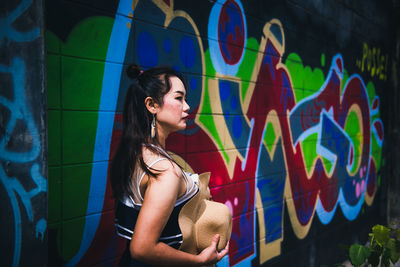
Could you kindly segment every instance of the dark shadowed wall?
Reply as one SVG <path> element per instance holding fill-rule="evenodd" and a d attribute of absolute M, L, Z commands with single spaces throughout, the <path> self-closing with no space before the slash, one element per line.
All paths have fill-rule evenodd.
<path fill-rule="evenodd" d="M 45 81 L 44 14 L 43 0 L 20 0 L 16 1 L 2 1 L 0 8 L 0 236 L 1 266 L 43 266 L 47 264 L 47 162 L 46 101 Z"/>
<path fill-rule="evenodd" d="M 128 64 L 135 63 L 147 68 L 162 64 L 168 64 L 186 74 L 190 87 L 188 98 L 191 114 L 187 130 L 169 136 L 167 146 L 190 172 L 212 171 L 210 187 L 214 199 L 229 206 L 234 216 L 230 253 L 217 266 L 260 266 L 317 266 L 342 262 L 346 257 L 339 245 L 366 241 L 371 226 L 377 223 L 386 223 L 387 189 L 390 179 L 392 145 L 386 143 L 387 125 L 394 125 L 399 117 L 390 118 L 392 105 L 398 103 L 391 80 L 393 51 L 392 2 L 387 1 L 243 0 L 193 1 L 153 0 L 53 0 L 46 2 L 47 96 L 49 175 L 49 265 L 84 266 L 116 266 L 126 243 L 114 234 L 113 200 L 108 180 L 109 164 L 121 133 L 121 108 L 129 81 L 124 72 Z"/>
<path fill-rule="evenodd" d="M 386 144 L 388 157 L 385 171 L 388 178 L 388 203 L 387 207 L 388 213 L 388 221 L 397 221 L 400 225 L 400 163 L 400 150 L 396 148 L 400 147 L 400 104 L 399 106 L 400 98 L 400 29 L 398 26 L 400 22 L 400 1 L 394 0 L 393 5 L 391 29 L 392 34 L 390 38 L 392 45 L 392 56 L 391 73 L 392 77 L 390 80 L 393 88 L 387 96 L 387 112 L 386 110 L 387 117 L 386 121 L 387 125 L 387 136 L 388 136 Z"/>

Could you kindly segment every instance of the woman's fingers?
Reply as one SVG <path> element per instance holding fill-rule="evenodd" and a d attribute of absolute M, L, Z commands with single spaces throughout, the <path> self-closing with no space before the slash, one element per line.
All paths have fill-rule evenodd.
<path fill-rule="evenodd" d="M 211 245 L 211 246 L 215 248 L 216 249 L 217 249 L 218 241 L 219 243 L 220 236 L 221 235 L 218 234 L 214 235 L 214 236 L 212 240 Z"/>
<path fill-rule="evenodd" d="M 210 246 L 206 248 L 201 252 L 199 256 L 203 258 L 206 265 L 213 264 L 217 263 L 219 261 L 228 253 L 229 249 L 229 242 L 228 240 L 227 244 L 223 250 L 219 251 L 217 250 L 217 246 L 220 239 L 220 236 L 221 235 L 217 234 L 213 236 Z"/>
<path fill-rule="evenodd" d="M 229 251 L 229 242 L 228 240 L 226 247 L 218 253 L 218 259 L 221 260 Z"/>

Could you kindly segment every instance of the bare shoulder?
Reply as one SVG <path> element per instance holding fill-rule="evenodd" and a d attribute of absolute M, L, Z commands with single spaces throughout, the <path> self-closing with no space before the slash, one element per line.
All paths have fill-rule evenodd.
<path fill-rule="evenodd" d="M 160 172 L 158 176 L 157 177 L 158 181 L 160 179 L 166 179 L 170 180 L 173 179 L 175 180 L 181 176 L 181 172 L 180 169 L 175 163 L 168 159 L 164 159 L 166 160 L 161 160 L 155 163 L 152 167 Z"/>
<path fill-rule="evenodd" d="M 150 164 L 153 161 L 160 157 L 159 153 L 156 153 L 147 147 L 145 146 L 143 146 L 142 151 L 143 160 L 144 160 L 146 164 Z"/>
<path fill-rule="evenodd" d="M 174 177 L 178 177 L 182 174 L 181 173 L 179 166 L 175 163 L 169 159 L 162 155 L 153 151 L 146 147 L 144 147 L 143 150 L 143 158 L 146 164 L 148 165 L 152 164 L 152 169 L 160 174 L 156 177 L 164 176 L 173 178 Z"/>

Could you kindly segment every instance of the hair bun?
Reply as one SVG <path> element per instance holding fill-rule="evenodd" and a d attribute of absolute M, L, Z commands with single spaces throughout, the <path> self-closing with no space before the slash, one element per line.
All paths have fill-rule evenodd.
<path fill-rule="evenodd" d="M 127 68 L 126 72 L 129 78 L 134 79 L 138 78 L 138 77 L 142 72 L 142 71 L 138 65 L 134 64 L 130 64 Z"/>

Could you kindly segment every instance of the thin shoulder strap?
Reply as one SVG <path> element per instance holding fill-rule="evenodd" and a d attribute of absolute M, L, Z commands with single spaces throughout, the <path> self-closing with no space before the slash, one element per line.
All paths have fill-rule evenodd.
<path fill-rule="evenodd" d="M 143 198 L 140 191 L 140 186 L 141 182 L 144 177 L 146 173 L 147 172 L 143 172 L 138 181 L 137 186 L 137 190 L 140 200 L 143 201 Z M 160 157 L 162 158 L 158 158 L 152 162 L 148 165 L 148 168 L 150 168 L 155 164 L 160 161 L 165 160 L 169 160 L 168 158 Z"/>

